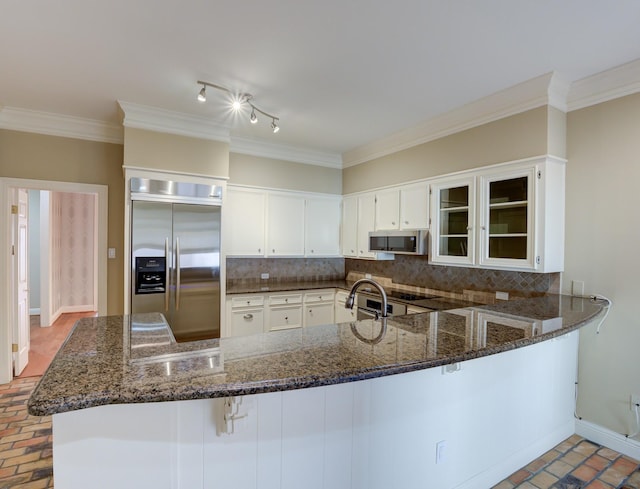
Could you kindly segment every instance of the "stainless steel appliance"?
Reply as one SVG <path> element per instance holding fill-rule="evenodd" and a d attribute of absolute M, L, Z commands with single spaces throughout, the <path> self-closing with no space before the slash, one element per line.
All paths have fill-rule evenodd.
<path fill-rule="evenodd" d="M 177 341 L 186 341 L 219 337 L 221 308 L 220 285 L 220 249 L 222 189 L 218 186 L 166 181 L 131 178 L 131 313 L 160 312 L 165 316 Z"/>
<path fill-rule="evenodd" d="M 369 233 L 369 251 L 374 252 L 380 252 L 400 254 L 423 255 L 427 253 L 427 242 L 428 232 L 425 230 L 404 230 L 400 231 L 392 230 L 387 231 L 375 231 Z"/>
<path fill-rule="evenodd" d="M 378 296 L 372 296 L 365 293 L 359 293 L 357 296 L 357 320 L 370 319 L 377 319 L 382 316 L 382 299 Z M 387 301 L 387 316 L 395 316 L 407 314 L 407 308 L 405 304 L 399 302 Z"/>

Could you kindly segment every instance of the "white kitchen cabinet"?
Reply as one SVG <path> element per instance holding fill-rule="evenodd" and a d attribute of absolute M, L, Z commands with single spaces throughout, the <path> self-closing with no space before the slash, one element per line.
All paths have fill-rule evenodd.
<path fill-rule="evenodd" d="M 307 197 L 305 211 L 305 253 L 307 257 L 336 256 L 340 255 L 340 231 L 341 201 L 340 197 L 331 198 L 315 197 Z"/>
<path fill-rule="evenodd" d="M 227 302 L 227 312 L 228 336 L 241 336 L 260 333 L 264 331 L 265 320 L 264 307 L 264 296 L 260 294 L 254 294 L 243 296 L 232 296 Z"/>
<path fill-rule="evenodd" d="M 305 232 L 305 200 L 302 195 L 290 194 L 270 193 L 268 197 L 267 218 L 267 256 L 304 256 Z"/>
<path fill-rule="evenodd" d="M 431 206 L 433 214 L 432 240 L 430 261 L 434 263 L 470 265 L 475 264 L 475 232 L 474 228 L 476 216 L 475 199 L 475 176 L 471 175 L 463 178 L 436 180 L 432 185 L 432 202 Z"/>
<path fill-rule="evenodd" d="M 375 195 L 375 230 L 395 230 L 400 228 L 400 189 L 391 189 L 378 192 Z"/>
<path fill-rule="evenodd" d="M 344 308 L 348 294 L 346 291 L 337 291 L 335 297 L 335 304 L 334 319 L 335 323 L 351 322 L 357 320 L 357 306 L 355 306 L 351 309 Z"/>
<path fill-rule="evenodd" d="M 432 216 L 431 263 L 465 265 L 496 269 L 523 270 L 548 273 L 562 271 L 564 267 L 565 160 L 548 156 L 536 158 L 479 169 L 467 172 L 467 176 L 433 181 L 431 200 Z"/>
<path fill-rule="evenodd" d="M 278 330 L 298 328 L 302 327 L 302 294 L 298 293 L 289 294 L 271 294 L 268 299 L 269 305 L 269 310 L 268 323 L 265 328 L 265 331 L 274 331 Z"/>
<path fill-rule="evenodd" d="M 358 246 L 357 242 L 358 236 L 358 196 L 349 196 L 343 198 L 342 205 L 342 221 L 341 225 L 342 231 L 341 241 L 342 254 L 346 257 L 358 257 Z"/>
<path fill-rule="evenodd" d="M 315 290 L 304 294 L 304 326 L 306 327 L 324 324 L 330 324 L 334 323 L 335 295 L 334 289 L 326 289 L 321 290 Z"/>
<path fill-rule="evenodd" d="M 400 187 L 400 217 L 399 219 L 400 229 L 429 229 L 429 197 L 428 190 L 429 186 L 425 181 L 419 184 Z"/>
<path fill-rule="evenodd" d="M 265 252 L 265 224 L 266 192 L 234 187 L 228 187 L 223 206 L 225 229 L 223 236 L 226 244 L 226 256 L 263 256 Z"/>
<path fill-rule="evenodd" d="M 360 194 L 357 199 L 357 257 L 362 258 L 376 258 L 376 253 L 368 251 L 369 233 L 375 229 L 375 193 Z"/>

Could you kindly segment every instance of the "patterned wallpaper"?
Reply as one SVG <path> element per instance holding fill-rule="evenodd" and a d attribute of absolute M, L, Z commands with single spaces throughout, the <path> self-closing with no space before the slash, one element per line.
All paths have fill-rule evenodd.
<path fill-rule="evenodd" d="M 54 265 L 52 287 L 53 294 L 52 301 L 52 311 L 58 311 L 62 308 L 80 308 L 84 306 L 95 307 L 94 301 L 94 267 L 95 227 L 96 196 L 91 194 L 52 192 L 51 197 L 51 213 L 52 263 Z"/>

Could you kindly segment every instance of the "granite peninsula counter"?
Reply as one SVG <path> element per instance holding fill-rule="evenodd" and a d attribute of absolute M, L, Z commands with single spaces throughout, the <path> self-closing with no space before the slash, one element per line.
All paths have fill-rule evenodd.
<path fill-rule="evenodd" d="M 272 392 L 330 385 L 410 372 L 497 354 L 564 335 L 588 323 L 600 313 L 605 304 L 587 299 L 555 295 L 511 301 L 498 304 L 389 318 L 385 328 L 380 321 L 367 320 L 273 332 L 249 336 L 176 344 L 162 316 L 158 314 L 85 318 L 78 322 L 29 400 L 29 412 L 34 415 L 47 415 L 105 405 L 214 398 Z"/>

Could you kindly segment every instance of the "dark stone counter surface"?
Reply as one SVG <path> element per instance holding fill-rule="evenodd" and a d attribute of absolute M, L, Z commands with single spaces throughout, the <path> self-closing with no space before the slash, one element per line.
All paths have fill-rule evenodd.
<path fill-rule="evenodd" d="M 395 317 L 384 322 L 368 320 L 287 330 L 247 336 L 176 344 L 162 315 L 153 314 L 83 318 L 78 322 L 30 398 L 28 405 L 30 414 L 47 415 L 109 404 L 184 400 L 231 396 L 306 388 L 373 378 L 439 366 L 499 353 L 561 336 L 586 324 L 598 317 L 606 303 L 587 299 L 552 295 L 542 297 L 510 301 L 499 304 Z"/>

